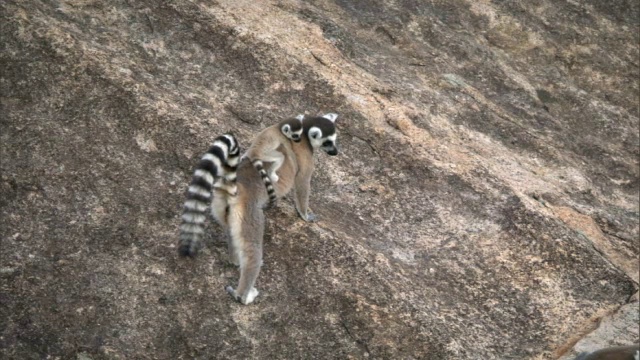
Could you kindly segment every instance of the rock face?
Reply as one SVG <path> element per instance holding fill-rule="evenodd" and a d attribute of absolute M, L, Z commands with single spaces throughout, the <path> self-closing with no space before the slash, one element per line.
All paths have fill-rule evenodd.
<path fill-rule="evenodd" d="M 633 344 L 638 342 L 638 325 L 640 322 L 640 317 L 638 313 L 638 304 L 635 302 L 623 306 L 617 311 L 610 316 L 604 318 L 599 325 L 597 329 L 578 341 L 575 345 L 572 352 L 566 354 L 562 359 L 565 360 L 572 360 L 577 355 L 582 352 L 589 353 L 614 346 L 619 346 Z"/>
<path fill-rule="evenodd" d="M 98 1 L 94 0 L 32 1 L 0 1 L 0 87 L 2 92 L 0 262 L 0 357 L 11 359 L 69 358 L 203 358 L 554 359 L 564 354 L 605 315 L 614 313 L 637 292 L 639 244 L 639 44 L 640 6 L 637 1 L 341 1 Z M 211 223 L 206 248 L 195 260 L 178 258 L 175 247 L 183 195 L 196 161 L 215 136 L 232 129 L 246 148 L 258 130 L 292 114 L 339 112 L 341 154 L 337 157 L 318 156 L 310 206 L 321 219 L 312 225 L 299 220 L 289 199 L 268 213 L 264 266 L 257 285 L 262 293 L 255 304 L 244 307 L 232 301 L 222 288 L 237 281 L 238 271 L 227 263 L 225 236 Z M 628 340 L 638 343 L 638 328 L 630 326 Z"/>

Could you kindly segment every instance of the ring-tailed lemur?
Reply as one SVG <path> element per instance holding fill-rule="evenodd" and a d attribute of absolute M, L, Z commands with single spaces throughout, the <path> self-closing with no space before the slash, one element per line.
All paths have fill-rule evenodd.
<path fill-rule="evenodd" d="M 184 256 L 194 256 L 198 251 L 200 239 L 204 231 L 205 213 L 214 194 L 218 202 L 236 195 L 237 191 L 235 183 L 236 177 L 235 168 L 239 161 L 239 148 L 236 138 L 231 134 L 226 134 L 215 139 L 211 147 L 203 157 L 197 167 L 191 183 L 189 187 L 182 217 L 179 253 Z M 276 161 L 270 169 L 274 173 L 281 166 L 281 160 L 278 164 L 278 155 L 283 156 L 275 150 L 282 141 L 276 137 L 281 133 L 288 139 L 299 142 L 303 131 L 302 124 L 303 115 L 299 115 L 294 118 L 284 120 L 278 124 L 263 130 L 256 140 L 258 146 L 254 146 L 247 153 L 250 159 L 257 159 L 252 163 L 260 173 L 266 188 L 272 194 L 273 190 L 271 178 L 262 167 L 261 158 L 266 162 Z M 277 174 L 274 181 L 278 181 Z"/>
<path fill-rule="evenodd" d="M 225 216 L 217 222 L 228 224 L 228 231 L 230 235 L 229 249 L 232 262 L 240 266 L 240 276 L 238 288 L 227 286 L 226 290 L 237 300 L 243 304 L 251 304 L 259 293 L 254 287 L 262 262 L 262 247 L 265 223 L 264 206 L 269 200 L 269 196 L 259 175 L 249 161 L 243 161 L 238 165 L 237 174 L 238 197 L 228 198 L 229 202 L 215 204 L 214 216 Z M 280 180 L 273 185 L 277 197 L 282 197 L 293 189 L 295 206 L 300 216 L 306 221 L 314 221 L 316 216 L 309 212 L 308 205 L 311 178 L 314 168 L 314 150 L 320 149 L 332 156 L 339 154 L 336 142 L 337 135 L 335 126 L 336 114 L 326 114 L 320 117 L 305 118 L 303 122 L 304 133 L 301 142 L 284 142 L 280 149 L 285 158 L 279 170 Z M 228 213 L 221 210 L 229 206 Z"/>
<path fill-rule="evenodd" d="M 298 115 L 297 117 L 284 120 L 277 124 L 269 127 L 263 130 L 257 135 L 252 144 L 243 157 L 247 157 L 260 174 L 267 190 L 269 197 L 269 202 L 265 208 L 270 208 L 274 206 L 277 198 L 273 187 L 273 183 L 277 183 L 279 178 L 276 172 L 282 165 L 284 161 L 284 155 L 277 149 L 289 140 L 300 143 L 303 130 L 302 122 L 305 115 Z M 264 169 L 264 163 L 272 163 L 266 166 L 268 171 Z"/>
<path fill-rule="evenodd" d="M 197 253 L 200 240 L 204 232 L 205 213 L 214 194 L 224 197 L 237 195 L 237 188 L 235 184 L 236 176 L 236 168 L 238 164 L 240 150 L 236 139 L 233 134 L 228 133 L 216 138 L 209 149 L 202 157 L 197 166 L 190 184 L 188 188 L 182 216 L 182 223 L 180 227 L 180 234 L 179 253 L 183 256 L 193 256 Z"/>
<path fill-rule="evenodd" d="M 212 202 L 212 215 L 229 235 L 229 250 L 231 261 L 240 267 L 240 276 L 238 288 L 227 286 L 226 290 L 238 301 L 245 305 L 253 302 L 258 295 L 258 291 L 254 287 L 262 262 L 262 248 L 265 223 L 264 208 L 269 200 L 269 194 L 265 188 L 265 184 L 260 174 L 248 159 L 243 159 L 237 167 L 237 196 L 231 196 L 222 191 L 216 192 Z M 284 157 L 280 170 L 279 181 L 272 184 L 276 197 L 282 197 L 294 189 L 294 202 L 299 215 L 306 221 L 313 221 L 317 218 L 307 209 L 310 190 L 310 182 L 314 167 L 313 155 L 316 149 L 320 149 L 332 156 L 339 154 L 336 142 L 337 136 L 335 121 L 338 115 L 330 113 L 319 117 L 305 118 L 303 124 L 303 135 L 300 142 L 284 142 L 279 149 Z"/>

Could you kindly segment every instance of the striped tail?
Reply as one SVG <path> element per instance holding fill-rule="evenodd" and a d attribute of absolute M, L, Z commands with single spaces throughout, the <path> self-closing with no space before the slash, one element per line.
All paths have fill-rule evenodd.
<path fill-rule="evenodd" d="M 253 160 L 252 164 L 260 174 L 263 181 L 265 185 L 269 199 L 269 201 L 265 207 L 265 209 L 269 209 L 275 206 L 277 198 L 275 192 L 272 181 L 263 166 L 263 162 L 260 160 Z"/>
<path fill-rule="evenodd" d="M 239 146 L 233 134 L 225 134 L 215 139 L 208 151 L 204 154 L 197 166 L 187 192 L 182 217 L 182 223 L 180 227 L 180 239 L 178 251 L 181 256 L 195 256 L 198 252 L 201 239 L 204 234 L 204 225 L 206 218 L 206 212 L 211 202 L 214 188 L 220 188 L 234 195 L 237 190 L 235 184 L 236 172 L 239 156 Z M 224 186 L 218 185 L 224 182 Z"/>

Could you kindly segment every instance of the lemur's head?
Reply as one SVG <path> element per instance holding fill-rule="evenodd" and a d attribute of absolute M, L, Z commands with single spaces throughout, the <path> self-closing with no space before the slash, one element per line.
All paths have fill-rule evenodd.
<path fill-rule="evenodd" d="M 329 155 L 334 156 L 338 154 L 338 148 L 336 143 L 337 135 L 335 124 L 338 115 L 334 113 L 328 113 L 318 117 L 310 117 L 304 118 L 303 123 L 304 131 L 308 138 L 313 149 L 321 149 Z"/>
<path fill-rule="evenodd" d="M 283 121 L 281 125 L 280 129 L 285 136 L 291 140 L 295 142 L 300 142 L 302 137 L 303 129 L 302 120 L 303 122 L 304 115 L 299 115 L 294 118 Z"/>

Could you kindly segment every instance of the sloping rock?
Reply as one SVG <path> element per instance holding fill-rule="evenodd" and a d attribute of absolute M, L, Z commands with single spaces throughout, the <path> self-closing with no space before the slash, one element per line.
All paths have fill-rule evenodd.
<path fill-rule="evenodd" d="M 624 305 L 638 288 L 639 222 L 639 4 L 635 1 L 497 2 L 464 0 L 442 1 L 243 1 L 173 2 L 113 0 L 23 1 L 1 1 L 0 87 L 2 94 L 0 212 L 0 353 L 3 358 L 221 358 L 548 359 L 560 356 L 593 327 L 591 321 Z M 262 293 L 254 305 L 244 307 L 232 302 L 222 287 L 237 280 L 237 270 L 227 264 L 225 240 L 218 227 L 210 225 L 206 249 L 194 260 L 178 258 L 175 249 L 180 210 L 186 186 L 196 160 L 216 135 L 232 129 L 246 147 L 258 130 L 288 115 L 339 112 L 341 156 L 318 158 L 310 206 L 321 220 L 311 225 L 298 220 L 290 200 L 269 213 L 265 245 L 265 263 L 257 285 Z M 628 338 L 638 343 L 637 327 Z"/>
<path fill-rule="evenodd" d="M 638 336 L 637 331 L 640 318 L 637 301 L 620 307 L 617 311 L 601 320 L 597 328 L 577 342 L 571 351 L 562 358 L 564 360 L 570 360 L 580 353 L 585 352 L 592 352 L 607 348 L 618 346 L 624 346 L 638 343 Z"/>

